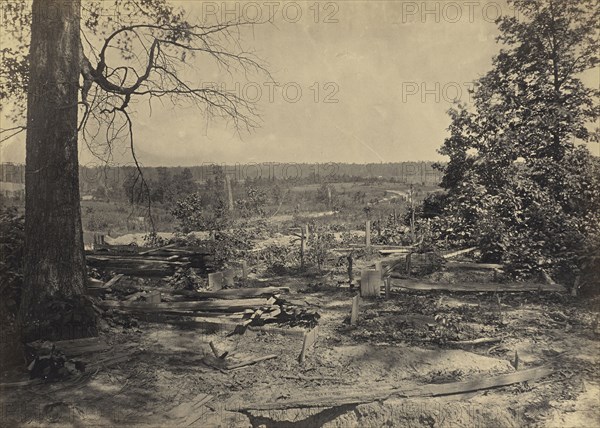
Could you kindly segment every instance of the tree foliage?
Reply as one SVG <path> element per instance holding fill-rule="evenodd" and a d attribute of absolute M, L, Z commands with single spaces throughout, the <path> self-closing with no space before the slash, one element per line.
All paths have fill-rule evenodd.
<path fill-rule="evenodd" d="M 485 261 L 505 262 L 514 277 L 523 278 L 544 270 L 568 280 L 578 274 L 579 257 L 589 251 L 585 244 L 599 221 L 600 196 L 597 164 L 585 145 L 597 142 L 598 130 L 590 130 L 590 126 L 599 117 L 598 90 L 586 87 L 581 79 L 581 74 L 598 66 L 598 23 L 600 14 L 596 1 L 533 0 L 513 2 L 520 18 L 504 17 L 499 19 L 501 51 L 494 59 L 492 69 L 477 82 L 472 106 L 458 105 L 449 112 L 451 118 L 450 133 L 439 152 L 450 159 L 444 167 L 443 187 L 447 190 L 441 215 L 434 220 L 439 237 L 460 245 L 479 245 Z"/>

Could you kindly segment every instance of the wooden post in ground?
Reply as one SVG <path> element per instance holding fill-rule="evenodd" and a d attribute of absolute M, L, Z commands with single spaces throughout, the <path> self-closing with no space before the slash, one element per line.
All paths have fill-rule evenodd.
<path fill-rule="evenodd" d="M 216 291 L 222 289 L 223 287 L 224 277 L 223 272 L 217 272 L 213 273 L 209 273 L 208 275 L 209 287 L 212 291 Z"/>
<path fill-rule="evenodd" d="M 358 320 L 359 304 L 360 297 L 358 294 L 352 298 L 352 308 L 351 312 L 350 325 L 357 325 Z"/>
<path fill-rule="evenodd" d="M 240 261 L 241 269 L 242 280 L 245 282 L 247 280 L 248 272 L 247 262 L 245 260 L 241 260 L 243 261 Z"/>
<path fill-rule="evenodd" d="M 381 271 L 373 269 L 365 269 L 361 271 L 361 297 L 377 297 L 380 295 L 381 287 Z"/>
<path fill-rule="evenodd" d="M 408 253 L 406 256 L 406 265 L 405 267 L 406 273 L 409 277 L 411 274 L 411 259 L 412 253 Z"/>
<path fill-rule="evenodd" d="M 300 260 L 301 268 L 303 268 L 305 263 L 306 242 L 308 233 L 308 227 L 306 226 L 301 228 L 300 237 Z"/>
<path fill-rule="evenodd" d="M 380 261 L 376 261 L 375 264 L 375 270 L 379 270 L 383 275 L 382 262 Z"/>
<path fill-rule="evenodd" d="M 348 263 L 348 272 L 349 282 L 349 286 L 352 290 L 353 286 L 354 277 L 353 272 L 353 251 L 350 251 L 347 257 Z"/>
<path fill-rule="evenodd" d="M 390 299 L 390 289 L 391 283 L 390 285 L 391 279 L 389 276 L 385 278 L 384 277 L 385 295 L 385 299 L 388 300 Z"/>
<path fill-rule="evenodd" d="M 234 203 L 232 191 L 231 181 L 229 176 L 225 174 L 225 183 L 227 196 L 228 204 L 228 209 L 230 212 L 234 210 Z"/>
<path fill-rule="evenodd" d="M 235 273 L 234 269 L 230 268 L 229 268 L 223 271 L 223 273 L 224 285 L 228 287 L 233 287 L 234 285 L 234 277 Z"/>
<path fill-rule="evenodd" d="M 365 227 L 366 225 L 365 232 L 365 244 L 368 249 L 371 245 L 371 224 L 370 220 L 366 220 L 366 222 Z"/>
<path fill-rule="evenodd" d="M 304 334 L 302 350 L 299 356 L 299 363 L 303 363 L 306 357 L 306 353 L 308 349 L 309 349 L 316 343 L 318 335 L 318 326 L 316 326 L 311 330 Z"/>

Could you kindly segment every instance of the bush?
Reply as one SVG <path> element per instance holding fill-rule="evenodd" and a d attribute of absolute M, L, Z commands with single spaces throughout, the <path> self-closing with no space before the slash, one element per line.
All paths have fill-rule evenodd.
<path fill-rule="evenodd" d="M 300 262 L 299 248 L 292 246 L 288 246 L 276 244 L 272 244 L 260 250 L 256 256 L 258 262 L 264 263 L 267 268 L 267 273 L 278 275 L 284 275 L 299 268 Z"/>
<path fill-rule="evenodd" d="M 0 211 L 0 291 L 2 298 L 2 311 L 8 310 L 9 313 L 15 314 L 20 300 L 21 290 L 23 282 L 24 246 L 25 237 L 24 232 L 24 217 L 18 213 L 15 208 L 8 208 Z"/>
<path fill-rule="evenodd" d="M 335 238 L 329 227 L 313 225 L 311 229 L 307 243 L 308 247 L 305 256 L 308 263 L 317 267 L 320 272 L 327 261 L 331 249 L 335 244 Z"/>
<path fill-rule="evenodd" d="M 0 325 L 2 329 L 2 339 L 0 343 L 0 371 L 21 365 L 23 361 L 20 334 L 17 324 L 17 316 L 23 282 L 24 244 L 24 218 L 13 208 L 0 210 Z"/>

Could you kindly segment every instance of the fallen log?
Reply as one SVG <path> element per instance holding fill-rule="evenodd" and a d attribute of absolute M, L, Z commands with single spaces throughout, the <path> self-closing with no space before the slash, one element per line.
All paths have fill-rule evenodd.
<path fill-rule="evenodd" d="M 226 406 L 227 410 L 237 411 L 244 410 L 280 410 L 296 408 L 319 407 L 336 407 L 344 405 L 366 403 L 385 400 L 395 396 L 406 398 L 423 397 L 431 397 L 461 394 L 535 380 L 545 377 L 553 373 L 553 369 L 543 366 L 535 368 L 487 378 L 480 378 L 469 381 L 443 384 L 435 384 L 419 386 L 408 390 L 391 386 L 369 388 L 365 387 L 358 389 L 331 392 L 331 388 L 311 391 L 305 393 L 301 397 L 289 400 L 263 403 L 236 404 L 230 408 Z"/>

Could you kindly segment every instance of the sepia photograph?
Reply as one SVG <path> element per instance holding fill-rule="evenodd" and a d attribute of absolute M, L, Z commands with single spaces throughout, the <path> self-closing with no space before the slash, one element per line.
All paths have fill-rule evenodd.
<path fill-rule="evenodd" d="M 409 428 L 600 428 L 600 0 L 0 0 L 0 427 Z"/>

